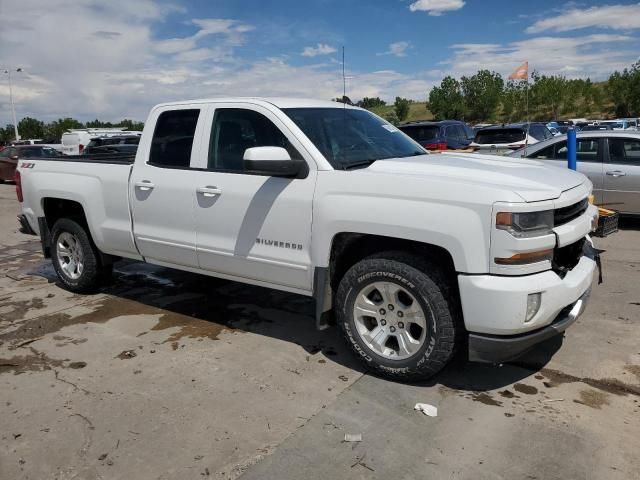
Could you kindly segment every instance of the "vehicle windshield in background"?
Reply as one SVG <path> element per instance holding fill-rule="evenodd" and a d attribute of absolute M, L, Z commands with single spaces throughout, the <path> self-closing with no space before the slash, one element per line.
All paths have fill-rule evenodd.
<path fill-rule="evenodd" d="M 519 142 L 525 140 L 526 135 L 524 129 L 514 128 L 506 128 L 502 129 L 493 129 L 481 130 L 477 132 L 474 142 L 478 144 L 505 144 Z"/>
<path fill-rule="evenodd" d="M 373 162 L 380 159 L 413 156 L 426 154 L 425 150 L 396 128 L 367 111 L 344 108 L 288 108 L 283 110 L 305 134 L 332 165 L 335 169 L 340 169 Z"/>
<path fill-rule="evenodd" d="M 439 137 L 440 131 L 440 127 L 437 125 L 430 126 L 403 126 L 402 131 L 418 142 L 427 142 L 436 138 Z"/>
<path fill-rule="evenodd" d="M 26 158 L 49 157 L 56 157 L 61 156 L 59 152 L 53 148 L 49 147 L 43 147 L 35 146 L 33 147 L 23 147 L 19 148 L 18 152 L 19 158 Z"/>

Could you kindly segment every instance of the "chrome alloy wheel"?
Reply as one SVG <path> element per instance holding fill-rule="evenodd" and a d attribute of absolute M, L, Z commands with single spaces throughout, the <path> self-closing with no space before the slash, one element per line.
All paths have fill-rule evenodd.
<path fill-rule="evenodd" d="M 63 272 L 72 280 L 77 280 L 82 274 L 84 267 L 84 256 L 81 244 L 76 236 L 68 232 L 63 232 L 58 237 L 56 245 L 56 248 L 58 263 Z"/>
<path fill-rule="evenodd" d="M 426 340 L 427 322 L 424 311 L 421 305 L 413 295 L 400 285 L 389 282 L 375 282 L 364 287 L 358 294 L 355 301 L 353 313 L 356 329 L 363 342 L 375 353 L 385 358 L 393 360 L 401 360 L 410 357 L 420 350 Z"/>

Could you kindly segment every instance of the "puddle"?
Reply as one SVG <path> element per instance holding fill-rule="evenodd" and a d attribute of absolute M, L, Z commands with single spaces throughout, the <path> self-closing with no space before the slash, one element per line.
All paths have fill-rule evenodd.
<path fill-rule="evenodd" d="M 538 393 L 538 389 L 535 387 L 520 383 L 516 383 L 513 387 L 517 392 L 529 395 L 533 395 Z"/>
<path fill-rule="evenodd" d="M 220 333 L 230 328 L 223 325 L 179 314 L 171 313 L 162 315 L 157 324 L 150 330 L 159 331 L 175 328 L 180 329 L 172 334 L 162 343 L 176 342 L 183 338 L 208 338 L 212 340 L 217 340 Z M 174 350 L 177 350 L 177 344 L 175 344 Z"/>
<path fill-rule="evenodd" d="M 131 300 L 120 298 L 108 298 L 98 302 L 82 306 L 96 309 L 92 312 L 75 316 L 64 313 L 47 315 L 23 322 L 14 330 L 4 334 L 0 334 L 0 341 L 7 342 L 20 342 L 59 331 L 66 326 L 90 323 L 101 324 L 118 317 L 140 315 L 155 315 L 159 317 L 159 321 L 151 330 L 164 330 L 172 328 L 178 328 L 178 332 L 173 332 L 166 341 L 169 342 L 176 341 L 184 337 L 193 338 L 205 338 L 216 339 L 222 331 L 230 327 L 210 321 L 200 319 Z M 87 340 L 79 339 L 67 343 L 81 343 Z M 65 336 L 55 336 L 61 340 L 67 340 Z"/>
<path fill-rule="evenodd" d="M 473 393 L 470 398 L 474 401 L 482 403 L 486 405 L 493 406 L 502 406 L 502 402 L 496 400 L 487 393 L 481 392 L 483 393 Z"/>
<path fill-rule="evenodd" d="M 0 321 L 13 322 L 20 320 L 26 315 L 28 311 L 34 309 L 36 310 L 45 308 L 44 301 L 40 298 L 33 298 L 29 300 L 13 301 L 10 300 L 11 297 L 6 297 L 0 300 Z"/>
<path fill-rule="evenodd" d="M 640 395 L 640 386 L 631 385 L 614 378 L 592 379 L 593 378 L 575 376 L 555 370 L 545 368 L 541 370 L 541 373 L 550 380 L 554 387 L 556 386 L 568 383 L 584 383 L 596 389 L 612 394 L 622 396 L 630 394 L 635 395 Z"/>
<path fill-rule="evenodd" d="M 15 375 L 21 374 L 26 372 L 50 370 L 56 367 L 64 367 L 71 366 L 71 364 L 67 365 L 67 360 L 59 360 L 53 359 L 31 348 L 31 354 L 23 356 L 16 356 L 9 358 L 0 358 L 0 374 L 7 373 L 12 373 Z M 73 362 L 76 364 L 80 362 Z"/>
<path fill-rule="evenodd" d="M 499 392 L 500 395 L 505 398 L 513 398 L 517 396 L 512 392 L 509 390 L 504 390 Z"/>
<path fill-rule="evenodd" d="M 574 402 L 580 404 L 588 406 L 595 409 L 600 409 L 604 405 L 609 405 L 608 396 L 606 393 L 600 391 L 594 390 L 583 390 L 579 392 L 580 394 L 580 400 L 574 400 Z"/>

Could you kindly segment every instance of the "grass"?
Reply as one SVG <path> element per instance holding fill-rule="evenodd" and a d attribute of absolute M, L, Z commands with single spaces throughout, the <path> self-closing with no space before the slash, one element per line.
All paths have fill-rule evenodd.
<path fill-rule="evenodd" d="M 409 114 L 408 117 L 403 123 L 414 121 L 424 121 L 431 120 L 434 118 L 432 114 L 426 107 L 426 102 L 414 102 L 410 104 Z M 393 104 L 378 108 L 371 110 L 378 115 L 383 116 L 388 113 L 392 112 L 394 108 Z"/>

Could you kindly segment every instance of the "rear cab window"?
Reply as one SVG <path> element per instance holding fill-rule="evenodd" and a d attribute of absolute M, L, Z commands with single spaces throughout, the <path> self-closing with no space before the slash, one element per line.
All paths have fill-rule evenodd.
<path fill-rule="evenodd" d="M 436 125 L 428 125 L 424 126 L 402 126 L 398 128 L 410 137 L 418 142 L 428 142 L 432 140 L 437 139 L 440 135 L 440 126 Z"/>
<path fill-rule="evenodd" d="M 162 112 L 158 117 L 153 135 L 149 157 L 148 164 L 155 166 L 169 168 L 182 168 L 186 169 L 190 167 L 191 153 L 197 124 L 201 109 L 181 109 L 179 110 L 171 110 Z"/>
<path fill-rule="evenodd" d="M 521 128 L 501 128 L 497 129 L 493 129 L 481 130 L 477 132 L 474 141 L 479 144 L 506 144 L 519 142 L 525 140 L 526 134 L 525 130 Z"/>

